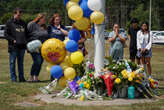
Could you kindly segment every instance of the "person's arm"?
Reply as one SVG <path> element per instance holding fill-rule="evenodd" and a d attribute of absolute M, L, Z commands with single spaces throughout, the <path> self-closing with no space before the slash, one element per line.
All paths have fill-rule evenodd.
<path fill-rule="evenodd" d="M 68 31 L 60 25 L 59 25 L 58 29 L 66 36 L 68 35 Z"/>
<path fill-rule="evenodd" d="M 128 34 L 129 45 L 130 47 L 130 44 L 131 36 Z"/>
<path fill-rule="evenodd" d="M 113 35 L 111 34 L 114 32 L 110 32 L 108 40 L 110 42 L 112 42 L 116 40 L 117 34 Z"/>
<path fill-rule="evenodd" d="M 11 32 L 10 26 L 10 22 L 8 21 L 6 24 L 5 30 L 4 33 L 7 40 L 12 42 L 16 43 L 16 41 L 14 37 Z"/>
<path fill-rule="evenodd" d="M 139 41 L 140 35 L 140 31 L 138 31 L 137 34 L 137 50 L 141 50 L 141 46 Z"/>
<path fill-rule="evenodd" d="M 60 29 L 63 33 L 66 37 L 68 35 L 68 31 L 65 30 L 61 28 Z"/>
<path fill-rule="evenodd" d="M 82 32 L 80 40 L 78 41 L 79 45 L 80 43 L 84 43 L 86 39 L 85 36 L 86 38 L 86 33 L 84 32 Z"/>
<path fill-rule="evenodd" d="M 129 46 L 130 46 L 131 35 L 130 34 L 130 27 L 128 30 L 128 34 Z"/>
<path fill-rule="evenodd" d="M 149 34 L 148 39 L 149 42 L 146 47 L 146 50 L 150 50 L 152 46 L 152 34 Z M 149 41 L 149 39 L 150 39 L 150 40 Z"/>
<path fill-rule="evenodd" d="M 122 42 L 123 43 L 125 43 L 126 42 L 125 35 L 121 34 L 118 35 L 118 36 Z"/>
<path fill-rule="evenodd" d="M 32 22 L 31 22 L 27 25 L 28 35 L 28 39 L 26 40 L 30 41 L 34 40 L 39 39 L 38 33 L 39 34 L 40 34 L 36 29 L 36 24 Z"/>

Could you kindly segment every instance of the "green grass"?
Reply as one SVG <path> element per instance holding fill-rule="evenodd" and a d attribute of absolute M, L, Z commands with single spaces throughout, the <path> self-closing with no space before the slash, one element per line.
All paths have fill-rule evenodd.
<path fill-rule="evenodd" d="M 49 75 L 46 71 L 46 62 L 44 62 L 40 75 L 39 79 L 46 82 L 38 83 L 12 83 L 10 82 L 9 71 L 9 56 L 7 50 L 7 41 L 5 40 L 0 40 L 0 82 L 7 82 L 4 84 L 0 84 L 0 110 L 98 110 L 102 109 L 105 110 L 120 110 L 118 109 L 125 110 L 163 110 L 164 108 L 164 99 L 161 99 L 160 101 L 152 103 L 138 104 L 129 105 L 125 106 L 109 106 L 111 107 L 105 106 L 92 106 L 82 107 L 73 105 L 71 106 L 66 106 L 59 104 L 47 104 L 39 100 L 35 100 L 31 98 L 33 96 L 40 93 L 39 88 L 48 84 L 47 79 L 48 81 L 50 77 Z M 154 46 L 153 49 L 152 67 L 153 71 L 153 75 L 156 79 L 160 80 L 160 86 L 164 86 L 164 46 Z M 28 79 L 32 62 L 31 56 L 27 53 L 25 55 L 24 64 L 25 78 Z M 24 102 L 22 101 L 27 101 L 41 104 L 41 106 L 37 107 L 27 107 L 15 106 L 14 104 L 18 102 Z M 125 58 L 128 58 L 128 48 L 125 48 Z M 160 95 L 164 95 L 164 90 L 160 89 L 159 91 Z M 108 45 L 106 45 L 106 51 L 105 55 L 108 55 Z"/>

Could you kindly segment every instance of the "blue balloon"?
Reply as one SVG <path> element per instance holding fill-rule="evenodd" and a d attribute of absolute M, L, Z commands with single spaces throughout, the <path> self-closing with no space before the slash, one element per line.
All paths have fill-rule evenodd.
<path fill-rule="evenodd" d="M 63 76 L 63 71 L 61 67 L 62 66 L 56 65 L 52 67 L 50 71 L 51 72 L 51 76 L 54 78 L 59 79 L 61 79 L 59 78 Z"/>
<path fill-rule="evenodd" d="M 80 40 L 80 33 L 77 29 L 73 29 L 69 31 L 68 36 L 70 40 L 73 40 L 77 42 Z"/>
<path fill-rule="evenodd" d="M 69 0 L 64 0 L 64 6 L 66 6 L 66 5 Z"/>
<path fill-rule="evenodd" d="M 95 28 L 93 26 L 91 29 L 91 35 L 94 35 L 95 33 Z"/>
<path fill-rule="evenodd" d="M 80 0 L 79 2 L 79 6 L 80 5 L 83 0 Z"/>
<path fill-rule="evenodd" d="M 88 8 L 88 0 L 82 0 L 81 4 L 80 5 L 81 9 L 82 7 L 83 12 L 83 16 L 89 18 L 91 14 L 93 11 L 92 10 Z"/>
<path fill-rule="evenodd" d="M 77 81 L 81 79 L 79 78 L 81 77 L 77 76 L 74 78 L 74 81 L 78 82 Z"/>
<path fill-rule="evenodd" d="M 77 42 L 74 41 L 74 40 L 70 40 L 66 43 L 66 47 L 67 51 L 72 52 L 74 52 L 78 50 L 78 46 Z"/>

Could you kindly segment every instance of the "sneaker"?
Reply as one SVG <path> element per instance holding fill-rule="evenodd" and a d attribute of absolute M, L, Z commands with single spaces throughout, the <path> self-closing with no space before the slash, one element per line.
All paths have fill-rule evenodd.
<path fill-rule="evenodd" d="M 32 75 L 28 81 L 29 82 L 33 82 L 34 81 L 34 77 Z"/>
<path fill-rule="evenodd" d="M 26 80 L 24 78 L 23 80 L 19 80 L 19 82 L 26 82 Z"/>

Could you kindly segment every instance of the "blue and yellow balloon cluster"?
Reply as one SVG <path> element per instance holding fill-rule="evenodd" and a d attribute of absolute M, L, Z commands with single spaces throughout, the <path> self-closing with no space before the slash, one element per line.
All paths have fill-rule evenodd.
<path fill-rule="evenodd" d="M 51 74 L 51 76 L 56 79 L 58 79 L 59 83 L 59 84 L 61 87 L 65 87 L 67 79 L 69 81 L 74 79 L 76 76 L 76 72 L 74 68 L 73 69 L 73 64 L 80 64 L 83 60 L 83 56 L 82 52 L 78 50 L 78 43 L 77 43 L 80 38 L 80 35 L 79 31 L 75 29 L 69 32 L 69 39 L 71 40 L 67 40 L 63 42 L 55 38 L 48 39 L 48 40 L 43 43 L 41 50 L 42 57 L 49 63 L 47 67 L 46 68 L 49 74 L 50 72 Z M 79 37 L 75 37 L 75 36 L 79 36 Z"/>
<path fill-rule="evenodd" d="M 75 24 L 75 27 L 79 30 L 85 31 L 89 28 L 91 23 L 98 24 L 102 24 L 104 20 L 104 15 L 100 10 L 102 9 L 101 0 L 64 0 L 64 5 L 65 5 L 68 12 L 68 14 L 69 18 L 75 21 L 74 26 Z"/>

